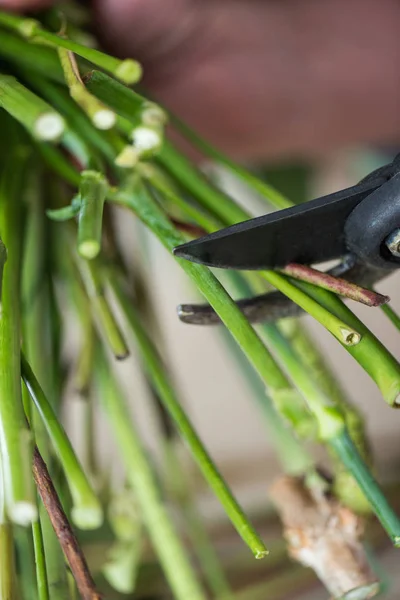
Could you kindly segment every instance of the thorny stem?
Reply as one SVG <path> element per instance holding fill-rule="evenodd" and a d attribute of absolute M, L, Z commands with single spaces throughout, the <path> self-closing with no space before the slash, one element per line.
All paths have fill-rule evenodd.
<path fill-rule="evenodd" d="M 89 570 L 84 556 L 73 531 L 69 523 L 50 477 L 45 463 L 42 458 L 37 449 L 34 450 L 33 472 L 34 477 L 40 496 L 48 514 L 57 537 L 70 567 L 79 591 L 83 600 L 101 600 L 101 596 L 97 591 Z"/>

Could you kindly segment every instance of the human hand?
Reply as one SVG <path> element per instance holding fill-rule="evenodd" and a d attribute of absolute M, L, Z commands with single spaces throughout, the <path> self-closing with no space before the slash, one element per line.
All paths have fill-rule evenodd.
<path fill-rule="evenodd" d="M 400 20 L 400 5 L 397 0 L 325 0 L 148 0 L 95 0 L 95 13 L 99 31 L 107 47 L 118 54 L 135 56 L 144 64 L 146 85 L 154 97 L 186 121 L 221 149 L 235 158 L 252 160 L 317 155 L 340 147 L 364 144 L 398 144 L 400 140 L 400 79 L 399 72 L 400 42 L 398 31 Z M 43 5 L 47 0 L 0 0 L 0 5 L 17 9 Z"/>

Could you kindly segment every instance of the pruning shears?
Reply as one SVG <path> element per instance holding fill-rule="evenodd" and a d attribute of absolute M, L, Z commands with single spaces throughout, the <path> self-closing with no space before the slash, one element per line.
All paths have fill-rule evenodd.
<path fill-rule="evenodd" d="M 400 153 L 391 163 L 374 171 L 354 186 L 287 209 L 274 212 L 236 224 L 177 247 L 173 252 L 176 256 L 212 267 L 241 270 L 260 270 L 282 268 L 291 263 L 313 265 L 335 259 L 340 259 L 339 266 L 330 272 L 361 285 L 371 285 L 400 266 Z M 278 293 L 272 293 L 238 303 L 252 321 L 273 320 L 297 312 L 290 300 L 285 299 Z M 214 318 L 212 309 L 208 307 L 185 306 L 180 308 L 180 317 L 187 322 L 200 323 L 219 322 Z"/>

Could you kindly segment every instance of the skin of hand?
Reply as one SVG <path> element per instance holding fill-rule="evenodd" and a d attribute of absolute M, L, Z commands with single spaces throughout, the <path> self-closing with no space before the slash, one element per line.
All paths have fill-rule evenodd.
<path fill-rule="evenodd" d="M 94 5 L 98 30 L 107 48 L 122 56 L 133 56 L 142 62 L 145 72 L 144 83 L 155 98 L 185 120 L 218 147 L 236 159 L 255 160 L 319 156 L 340 148 L 367 144 L 396 145 L 400 140 L 400 38 L 398 34 L 400 19 L 400 3 L 395 0 L 201 0 L 95 0 Z M 0 0 L 0 7 L 31 10 L 46 3 L 46 0 Z"/>

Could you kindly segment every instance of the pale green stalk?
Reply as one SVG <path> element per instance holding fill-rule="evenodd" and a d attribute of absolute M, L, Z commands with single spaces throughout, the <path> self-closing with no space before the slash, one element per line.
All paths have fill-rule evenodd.
<path fill-rule="evenodd" d="M 72 518 L 75 524 L 82 529 L 96 529 L 102 524 L 103 515 L 101 506 L 85 474 L 73 449 L 70 441 L 45 395 L 30 366 L 22 354 L 21 358 L 22 376 L 37 410 L 42 418 L 55 451 L 63 468 L 69 487 L 73 501 Z"/>
<path fill-rule="evenodd" d="M 64 131 L 64 120 L 56 111 L 43 100 L 21 84 L 12 76 L 0 74 L 0 107 L 10 114 L 13 118 L 20 122 L 35 139 L 42 141 L 55 141 L 59 139 Z"/>
<path fill-rule="evenodd" d="M 79 190 L 80 208 L 78 222 L 78 251 L 81 256 L 89 260 L 93 259 L 99 254 L 101 249 L 102 227 L 103 211 L 105 199 L 108 191 L 108 183 L 104 175 L 98 172 L 86 170 L 81 173 L 81 180 Z"/>
<path fill-rule="evenodd" d="M 16 32 L 26 38 L 30 42 L 55 48 L 63 48 L 85 59 L 99 67 L 109 72 L 128 85 L 139 82 L 142 72 L 141 66 L 135 61 L 131 59 L 120 60 L 94 49 L 57 35 L 45 30 L 38 21 L 2 11 L 0 11 L 0 24 L 9 29 Z"/>
<path fill-rule="evenodd" d="M 132 423 L 126 403 L 118 386 L 112 374 L 105 364 L 103 357 L 99 357 L 98 366 L 102 360 L 101 369 L 98 373 L 99 377 L 99 393 L 105 415 L 112 430 L 121 453 L 128 479 L 136 495 L 145 524 L 164 571 L 169 584 L 177 600 L 205 600 L 206 597 L 198 582 L 182 545 L 164 506 L 151 468 L 138 435 Z"/>
<path fill-rule="evenodd" d="M 113 276 L 109 280 L 114 294 L 127 321 L 136 339 L 142 354 L 145 358 L 144 365 L 160 398 L 189 447 L 205 478 L 214 491 L 237 530 L 258 558 L 262 558 L 266 553 L 265 547 L 235 499 L 231 491 L 212 460 L 178 400 L 166 375 L 155 347 L 147 335 L 139 319 L 132 308 L 131 303 Z"/>
<path fill-rule="evenodd" d="M 27 199 L 27 220 L 22 277 L 23 341 L 25 354 L 47 394 L 54 388 L 52 368 L 57 357 L 53 341 L 51 337 L 52 323 L 49 282 L 46 271 L 48 267 L 45 249 L 47 248 L 50 240 L 46 232 L 46 218 L 44 210 L 44 198 L 42 182 L 43 172 L 37 168 L 29 184 L 31 191 Z M 36 565 L 39 600 L 68 600 L 68 594 L 65 563 L 62 551 L 47 514 L 41 502 L 39 508 L 40 520 L 32 525 Z M 53 458 L 45 426 L 37 411 L 34 407 L 27 414 L 37 446 L 51 473 Z M 29 392 L 24 388 L 30 402 Z"/>
<path fill-rule="evenodd" d="M 15 146 L 10 152 L 0 175 L 0 236 L 7 249 L 7 261 L 4 268 L 0 323 L 0 447 L 7 514 L 11 521 L 26 526 L 37 518 L 37 511 L 34 498 L 31 474 L 32 448 L 23 410 L 20 374 L 20 292 L 19 288 L 22 232 L 21 228 L 22 212 L 21 188 L 23 181 L 23 170 L 26 165 L 26 157 L 20 147 Z"/>

